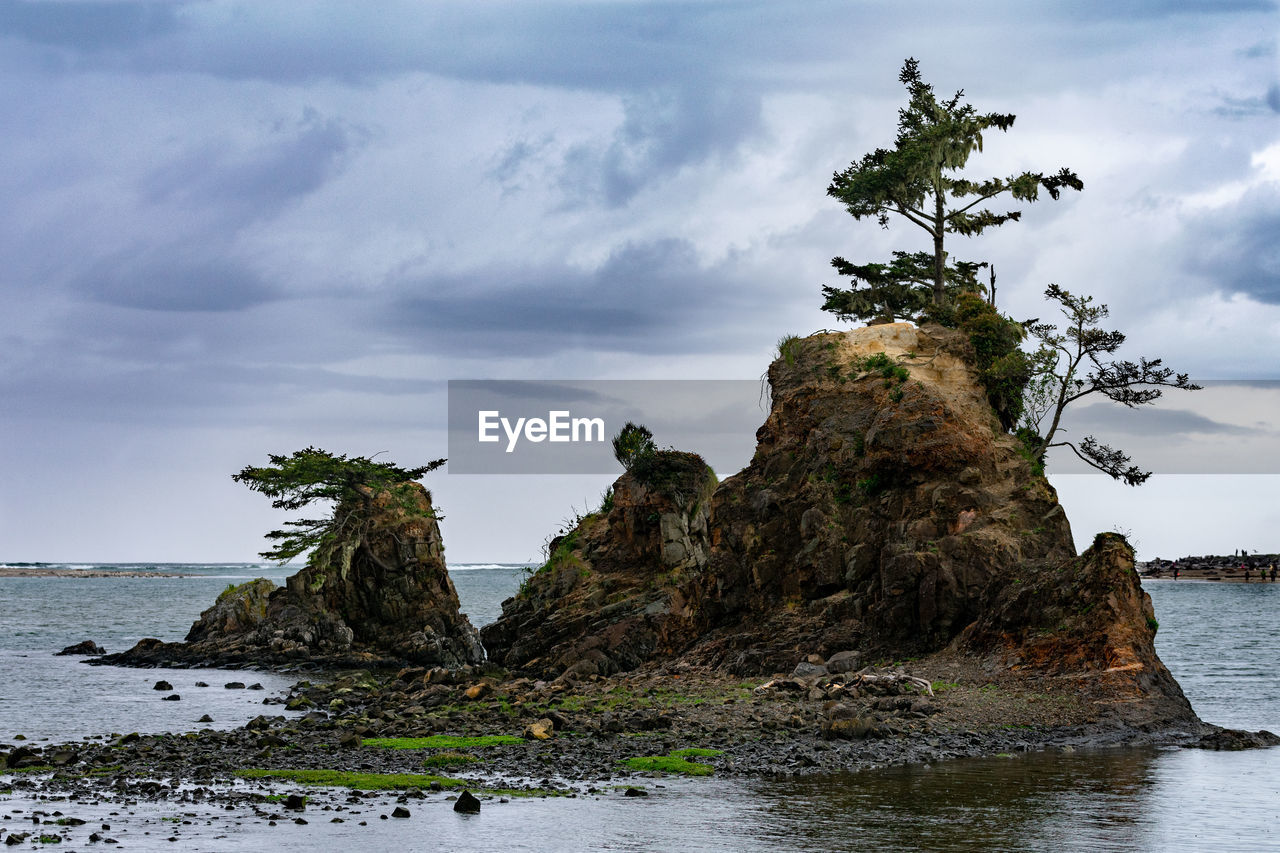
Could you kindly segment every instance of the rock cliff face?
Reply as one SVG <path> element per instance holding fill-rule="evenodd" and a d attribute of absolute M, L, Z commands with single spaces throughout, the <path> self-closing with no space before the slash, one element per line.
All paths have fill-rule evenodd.
<path fill-rule="evenodd" d="M 1069 524 L 1048 482 L 1035 474 L 1016 441 L 1002 431 L 971 366 L 967 338 L 954 330 L 897 323 L 798 340 L 769 369 L 773 411 L 757 433 L 758 447 L 749 467 L 724 482 L 712 501 L 713 551 L 693 598 L 702 629 L 721 633 L 722 661 L 743 671 L 785 668 L 803 649 L 826 656 L 849 647 L 900 657 L 943 647 L 980 614 L 987 591 L 1021 573 L 1064 564 L 1075 558 Z"/>
<path fill-rule="evenodd" d="M 214 604 L 204 611 L 188 632 L 185 641 L 191 643 L 221 639 L 246 634 L 257 629 L 265 619 L 270 596 L 277 588 L 273 582 L 265 578 L 260 578 L 238 585 L 230 586 L 219 595 Z"/>
<path fill-rule="evenodd" d="M 550 542 L 548 562 L 526 580 L 518 594 L 504 603 L 502 618 L 481 630 L 490 659 L 504 666 L 559 673 L 569 670 L 578 674 L 609 674 L 633 668 L 654 657 L 670 655 L 688 642 L 691 622 L 680 591 L 706 562 L 709 550 L 708 521 L 715 476 L 696 455 L 661 452 L 658 461 L 671 474 L 649 485 L 626 473 L 613 485 L 611 507 L 583 518 L 571 532 Z"/>
<path fill-rule="evenodd" d="M 1014 671 L 1024 670 L 1073 680 L 1080 692 L 1109 710 L 1113 719 L 1139 725 L 1152 720 L 1195 718 L 1177 682 L 1155 653 L 1154 638 L 1158 626 L 1150 597 L 1141 587 L 1131 546 L 1118 534 L 1102 533 L 1082 556 L 1066 565 L 1020 576 L 990 591 L 980 617 L 962 633 L 957 645 L 973 652 L 989 654 Z"/>
<path fill-rule="evenodd" d="M 183 645 L 144 640 L 128 652 L 102 660 L 106 663 L 274 663 L 369 664 L 400 662 L 455 667 L 479 662 L 484 658 L 477 631 L 459 610 L 459 600 L 443 561 L 443 544 L 427 490 L 415 484 L 411 502 L 402 505 L 384 492 L 373 499 L 373 511 L 360 536 L 320 547 L 305 566 L 279 589 L 262 579 L 226 591 L 193 625 Z"/>
<path fill-rule="evenodd" d="M 890 323 L 845 333 L 820 334 L 791 343 L 769 371 L 773 410 L 757 434 L 758 448 L 747 469 L 681 503 L 646 492 L 626 474 L 618 482 L 612 511 L 584 519 L 484 635 L 491 657 L 508 666 L 547 674 L 608 672 L 677 657 L 750 675 L 790 670 L 808 656 L 852 652 L 864 661 L 946 653 L 968 655 L 1029 674 L 1078 677 L 1107 702 L 1149 700 L 1145 720 L 1195 719 L 1184 697 L 1153 651 L 1154 621 L 1125 543 L 1107 536 L 1081 558 L 1075 554 L 1070 527 L 1053 489 L 999 423 L 974 372 L 971 345 L 962 333 L 940 327 Z M 678 549 L 650 522 L 669 517 L 692 519 Z"/>

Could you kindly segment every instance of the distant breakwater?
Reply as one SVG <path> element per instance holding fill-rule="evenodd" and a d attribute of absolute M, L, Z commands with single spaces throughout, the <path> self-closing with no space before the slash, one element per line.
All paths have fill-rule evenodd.
<path fill-rule="evenodd" d="M 1182 578 L 1204 580 L 1239 581 L 1275 581 L 1280 570 L 1280 554 L 1253 554 L 1187 556 L 1176 559 L 1155 559 L 1137 564 L 1138 571 L 1144 577 L 1169 579 Z"/>

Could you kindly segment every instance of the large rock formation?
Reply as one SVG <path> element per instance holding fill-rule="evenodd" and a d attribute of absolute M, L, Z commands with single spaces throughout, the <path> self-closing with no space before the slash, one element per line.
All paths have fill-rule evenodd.
<path fill-rule="evenodd" d="M 612 486 L 612 497 L 600 511 L 586 516 L 570 532 L 549 542 L 547 563 L 526 580 L 518 594 L 504 603 L 502 618 L 481 630 L 490 659 L 508 667 L 585 674 L 608 674 L 631 669 L 656 656 L 669 655 L 688 642 L 689 617 L 679 591 L 708 560 L 710 497 L 717 483 L 713 472 L 694 454 L 661 451 L 646 483 L 632 473 L 625 474 Z"/>
<path fill-rule="evenodd" d="M 414 483 L 408 501 L 386 492 L 369 496 L 372 509 L 358 533 L 318 547 L 306 566 L 279 588 L 261 579 L 226 590 L 192 627 L 184 644 L 169 644 L 146 639 L 127 652 L 102 659 L 104 663 L 143 664 L 214 664 L 219 665 L 300 663 L 377 665 L 403 662 L 454 667 L 479 662 L 484 658 L 477 631 L 459 610 L 459 601 L 443 559 L 443 543 L 427 490 Z M 339 516 L 350 508 L 339 506 Z"/>
<path fill-rule="evenodd" d="M 1075 557 L 1070 528 L 1053 490 L 1000 425 L 974 372 L 967 338 L 955 330 L 898 323 L 874 326 L 845 334 L 821 334 L 796 342 L 769 369 L 773 411 L 757 433 L 758 447 L 749 467 L 724 482 L 713 500 L 714 551 L 694 598 L 702 628 L 720 630 L 722 659 L 743 671 L 784 668 L 807 650 L 825 655 L 851 647 L 901 657 L 943 647 L 979 615 L 987 592 L 1023 574 L 1065 564 Z"/>
<path fill-rule="evenodd" d="M 1078 677 L 1107 701 L 1151 700 L 1144 720 L 1194 719 L 1190 706 L 1153 651 L 1154 620 L 1125 545 L 1109 536 L 1080 558 L 1056 494 L 1016 439 L 1004 432 L 977 377 L 970 341 L 956 330 L 897 323 L 793 341 L 768 372 L 773 404 L 749 467 L 722 482 L 708 501 L 650 507 L 627 475 L 618 481 L 613 511 L 588 518 L 558 544 L 566 551 L 505 605 L 503 618 L 484 632 L 491 657 L 509 666 L 553 675 L 567 668 L 604 673 L 678 655 L 743 674 L 788 671 L 808 655 L 855 651 L 865 660 L 898 659 L 947 650 L 1029 673 Z M 665 535 L 637 535 L 637 520 L 695 511 L 709 544 L 670 550 L 681 559 L 678 573 L 666 568 Z"/>

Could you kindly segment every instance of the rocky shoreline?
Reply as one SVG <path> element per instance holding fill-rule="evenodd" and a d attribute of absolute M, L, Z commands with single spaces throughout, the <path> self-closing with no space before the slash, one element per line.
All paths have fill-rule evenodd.
<path fill-rule="evenodd" d="M 1280 744 L 1276 735 L 1225 730 L 1194 721 L 1178 725 L 1132 716 L 1126 721 L 1071 680 L 1023 676 L 982 665 L 971 658 L 946 652 L 913 661 L 835 673 L 841 667 L 806 661 L 787 677 L 744 679 L 681 663 L 611 677 L 563 678 L 548 682 L 510 675 L 491 667 L 405 669 L 395 672 L 349 671 L 324 684 L 301 682 L 288 695 L 264 700 L 303 714 L 293 718 L 267 713 L 234 730 L 155 735 L 127 734 L 56 745 L 0 744 L 0 789 L 84 801 L 117 796 L 164 802 L 204 802 L 281 820 L 279 805 L 265 798 L 282 787 L 296 793 L 317 794 L 307 781 L 327 773 L 330 805 L 389 787 L 396 793 L 372 795 L 386 808 L 393 799 L 454 796 L 467 789 L 485 800 L 516 796 L 576 796 L 646 786 L 662 773 L 773 778 L 844 773 L 903 763 L 933 763 L 957 758 L 1147 745 L 1236 749 Z"/>
<path fill-rule="evenodd" d="M 13 788 L 73 797 L 109 792 L 173 800 L 197 796 L 276 820 L 266 797 L 315 782 L 352 790 L 346 802 L 364 802 L 358 791 L 397 790 L 396 796 L 489 797 L 598 794 L 619 785 L 636 789 L 652 773 L 762 777 L 847 773 L 888 765 L 1040 751 L 1146 745 L 1238 749 L 1277 745 L 1276 735 L 1225 730 L 1202 722 L 1155 651 L 1156 618 L 1123 535 L 1103 533 L 1080 555 L 1055 490 L 997 418 L 974 364 L 973 342 L 954 329 L 891 324 L 794 340 L 768 371 L 772 405 L 750 466 L 720 483 L 696 453 L 653 450 L 632 460 L 600 505 L 549 541 L 547 558 L 481 633 L 460 613 L 430 493 L 415 482 L 375 488 L 355 483 L 335 503 L 336 527 L 283 588 L 258 580 L 226 589 L 178 644 L 151 639 L 91 662 L 139 667 L 255 666 L 318 674 L 266 703 L 301 716 L 263 714 L 236 731 L 116 737 L 52 746 L 0 743 L 0 766 Z M 346 461 L 309 448 L 331 466 Z"/>

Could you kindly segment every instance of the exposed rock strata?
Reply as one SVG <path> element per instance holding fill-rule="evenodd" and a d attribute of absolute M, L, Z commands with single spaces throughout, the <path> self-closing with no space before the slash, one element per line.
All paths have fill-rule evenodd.
<path fill-rule="evenodd" d="M 375 509 L 361 535 L 320 547 L 304 568 L 276 589 L 263 578 L 226 591 L 193 625 L 184 644 L 171 644 L 145 639 L 125 653 L 104 657 L 100 662 L 136 665 L 176 663 L 230 665 L 249 663 L 375 664 L 406 661 L 426 665 L 459 666 L 481 662 L 483 656 L 478 633 L 459 609 L 459 601 L 443 559 L 443 544 L 427 490 L 415 484 L 413 504 L 401 505 L 384 492 L 373 500 Z"/>
<path fill-rule="evenodd" d="M 519 594 L 504 603 L 503 618 L 481 630 L 491 660 L 508 667 L 607 675 L 631 669 L 656 656 L 669 656 L 689 641 L 690 614 L 680 594 L 692 574 L 706 564 L 709 550 L 708 520 L 715 476 L 696 455 L 664 452 L 658 456 L 678 469 L 677 476 L 657 485 L 648 485 L 625 473 L 613 486 L 611 508 L 584 517 L 574 530 L 548 544 L 548 563 L 525 581 Z"/>
<path fill-rule="evenodd" d="M 746 671 L 789 669 L 805 650 L 826 656 L 850 647 L 902 656 L 941 648 L 978 616 L 987 588 L 1018 572 L 1074 558 L 1070 527 L 1053 491 L 1001 429 L 969 362 L 966 338 L 953 330 L 892 324 L 806 338 L 769 368 L 774 406 L 757 435 L 758 447 L 750 466 L 721 485 L 713 501 L 713 534 L 716 546 L 695 594 L 701 623 L 724 634 L 722 662 Z"/>

